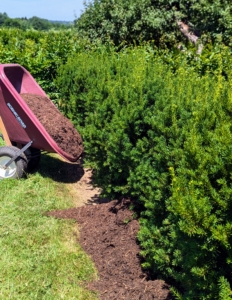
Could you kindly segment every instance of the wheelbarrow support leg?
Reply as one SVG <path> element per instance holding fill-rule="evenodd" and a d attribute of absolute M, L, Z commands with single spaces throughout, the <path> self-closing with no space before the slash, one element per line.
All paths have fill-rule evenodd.
<path fill-rule="evenodd" d="M 25 151 L 32 145 L 33 141 L 30 141 L 30 142 L 26 144 L 23 148 L 16 153 L 14 157 L 13 157 L 5 164 L 4 169 L 5 169 L 9 166 L 10 166 L 11 163 Z"/>
<path fill-rule="evenodd" d="M 11 146 L 12 145 L 6 130 L 5 126 L 1 117 L 0 115 L 0 130 L 2 133 L 3 138 L 7 146 Z"/>

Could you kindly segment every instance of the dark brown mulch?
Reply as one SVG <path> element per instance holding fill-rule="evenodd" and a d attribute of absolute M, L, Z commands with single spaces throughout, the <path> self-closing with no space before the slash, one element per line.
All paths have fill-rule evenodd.
<path fill-rule="evenodd" d="M 133 219 L 132 212 L 129 208 L 130 202 L 128 199 L 121 202 L 115 201 L 108 203 L 94 205 L 90 205 L 59 211 L 48 212 L 48 215 L 58 218 L 73 219 L 79 223 L 81 228 L 80 238 L 80 242 L 84 250 L 90 255 L 96 266 L 100 279 L 89 284 L 87 287 L 99 293 L 99 299 L 106 300 L 123 300 L 121 299 L 132 300 L 158 300 L 171 299 L 169 292 L 169 287 L 163 280 L 150 280 L 149 275 L 141 269 L 141 259 L 139 255 L 140 248 L 137 242 L 136 237 L 139 227 L 138 221 Z"/>
<path fill-rule="evenodd" d="M 62 150 L 71 155 L 77 160 L 83 152 L 83 147 L 82 138 L 73 125 L 70 120 L 63 116 L 49 98 L 40 95 L 30 94 L 20 94 L 20 95 L 30 108 L 40 122 L 44 127 L 48 133 L 58 145 Z"/>

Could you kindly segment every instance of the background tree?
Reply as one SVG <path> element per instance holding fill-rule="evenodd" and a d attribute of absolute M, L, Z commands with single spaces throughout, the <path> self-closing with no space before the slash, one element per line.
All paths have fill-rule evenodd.
<path fill-rule="evenodd" d="M 33 16 L 33 17 L 29 19 L 29 23 L 31 26 L 32 27 L 37 30 L 49 30 L 51 28 L 51 24 L 48 20 L 39 18 L 40 17 Z"/>
<path fill-rule="evenodd" d="M 3 25 L 7 18 L 8 19 L 9 18 L 7 14 L 4 12 L 5 13 L 0 13 L 0 26 Z"/>
<path fill-rule="evenodd" d="M 4 23 L 3 25 L 7 27 L 21 28 L 20 29 L 23 27 L 21 26 L 22 24 L 20 19 L 16 19 L 15 17 L 15 19 L 7 18 Z"/>
<path fill-rule="evenodd" d="M 85 10 L 79 19 L 75 20 L 75 25 L 79 32 L 86 35 L 92 39 L 100 38 L 104 40 L 110 38 L 117 45 L 125 41 L 130 43 L 147 40 L 155 40 L 155 44 L 170 43 L 178 43 L 183 40 L 184 35 L 189 41 L 190 37 L 195 37 L 194 43 L 201 36 L 215 40 L 219 35 L 225 43 L 229 44 L 232 31 L 232 4 L 226 0 L 135 0 L 94 0 L 90 2 L 85 2 Z"/>
<path fill-rule="evenodd" d="M 73 23 L 72 22 L 60 21 L 51 21 L 34 16 L 32 18 L 28 19 L 26 17 L 18 18 L 11 18 L 5 13 L 0 13 L 0 27 L 21 28 L 19 29 L 25 30 L 29 29 L 29 28 L 42 31 L 46 31 L 52 29 L 60 30 L 64 30 L 73 27 Z"/>

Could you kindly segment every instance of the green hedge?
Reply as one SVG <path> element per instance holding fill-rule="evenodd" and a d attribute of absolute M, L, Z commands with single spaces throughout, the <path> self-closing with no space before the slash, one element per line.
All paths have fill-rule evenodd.
<path fill-rule="evenodd" d="M 144 267 L 151 268 L 156 275 L 169 281 L 173 286 L 172 292 L 180 299 L 231 299 L 231 288 L 232 254 L 231 250 L 232 240 L 232 187 L 231 183 L 232 175 L 232 82 L 229 70 L 223 75 L 222 68 L 224 56 L 218 52 L 214 73 L 206 69 L 204 77 L 195 71 L 203 63 L 198 60 L 195 68 L 184 53 L 177 57 L 172 68 L 166 63 L 167 57 L 156 55 L 143 47 L 123 51 L 119 53 L 102 48 L 97 51 L 81 53 L 70 59 L 66 65 L 60 68 L 57 83 L 62 95 L 61 104 L 68 117 L 75 123 L 84 138 L 86 158 L 93 168 L 97 184 L 103 187 L 104 194 L 113 197 L 130 195 L 134 197 L 141 209 L 140 221 L 141 227 L 138 238 L 142 247 L 142 254 L 145 258 Z"/>
<path fill-rule="evenodd" d="M 18 63 L 27 69 L 46 92 L 52 99 L 57 100 L 59 92 L 54 82 L 57 74 L 57 68 L 66 62 L 68 57 L 73 55 L 75 53 L 89 48 L 89 44 L 88 40 L 80 39 L 74 30 L 69 29 L 57 31 L 53 30 L 46 32 L 31 29 L 25 31 L 20 29 L 0 28 L 0 64 L 14 63 Z"/>

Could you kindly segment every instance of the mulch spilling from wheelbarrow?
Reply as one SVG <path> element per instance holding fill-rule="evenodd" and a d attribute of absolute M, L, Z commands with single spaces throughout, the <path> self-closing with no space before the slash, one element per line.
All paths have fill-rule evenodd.
<path fill-rule="evenodd" d="M 142 270 L 141 265 L 141 257 L 139 256 L 140 248 L 137 242 L 136 236 L 139 229 L 139 224 L 137 220 L 133 219 L 133 213 L 129 208 L 130 204 L 130 200 L 124 200 L 120 202 L 116 200 L 108 203 L 93 205 L 86 205 L 78 208 L 74 208 L 49 212 L 48 215 L 58 218 L 73 219 L 77 221 L 80 226 L 80 237 L 79 241 L 85 251 L 90 255 L 96 266 L 100 279 L 89 284 L 88 288 L 98 292 L 99 299 L 106 300 L 120 300 L 124 299 L 129 300 L 146 300 L 157 300 L 172 299 L 169 293 L 169 287 L 163 280 L 152 280 L 148 273 Z"/>
<path fill-rule="evenodd" d="M 52 102 L 49 98 L 40 95 L 30 94 L 19 94 L 23 99 L 49 134 L 62 150 L 71 155 L 77 160 L 83 152 L 83 146 L 82 139 L 80 135 L 75 128 L 71 121 L 62 115 L 61 113 Z"/>

